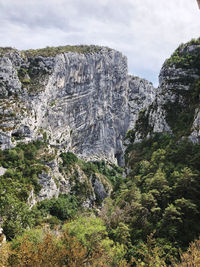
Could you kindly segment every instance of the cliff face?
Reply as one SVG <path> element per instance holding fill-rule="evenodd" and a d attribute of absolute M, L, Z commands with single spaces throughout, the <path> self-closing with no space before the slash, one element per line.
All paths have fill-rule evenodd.
<path fill-rule="evenodd" d="M 185 136 L 189 136 L 193 142 L 199 142 L 200 136 L 200 97 L 199 99 L 200 91 L 200 39 L 198 39 L 182 45 L 176 50 L 168 60 L 166 60 L 161 70 L 159 77 L 159 87 L 156 91 L 155 101 L 142 113 L 136 123 L 135 132 L 136 140 L 140 140 L 154 132 L 169 132 L 178 138 Z"/>
<path fill-rule="evenodd" d="M 178 138 L 189 136 L 194 142 L 198 142 L 200 137 L 200 39 L 180 46 L 164 64 L 160 74 L 160 84 L 158 89 L 153 88 L 152 84 L 143 79 L 128 75 L 127 66 L 127 59 L 120 52 L 104 47 L 69 47 L 51 48 L 21 52 L 10 48 L 0 48 L 0 148 L 3 149 L 15 147 L 20 142 L 28 143 L 38 139 L 44 142 L 46 147 L 38 151 L 32 163 L 33 170 L 40 157 L 41 170 L 36 172 L 37 178 L 41 189 L 36 196 L 33 190 L 29 192 L 28 202 L 32 205 L 37 201 L 56 196 L 61 193 L 81 195 L 81 203 L 88 208 L 94 203 L 101 202 L 112 190 L 111 179 L 116 180 L 116 171 L 112 163 L 123 165 L 124 139 L 126 132 L 132 143 L 138 141 L 156 132 L 169 132 Z M 103 165 L 97 171 L 96 166 L 77 161 L 72 167 L 64 165 L 62 152 L 72 151 L 81 158 L 93 161 L 102 159 L 110 161 L 108 168 Z M 9 166 L 6 162 L 7 157 L 15 158 L 19 150 L 22 156 L 25 152 L 18 147 L 16 151 L 12 151 L 11 156 L 6 152 L 1 176 L 10 175 L 6 171 Z M 112 176 L 110 181 L 105 173 Z M 19 171 L 24 172 L 21 165 Z"/>
<path fill-rule="evenodd" d="M 122 165 L 123 139 L 128 129 L 134 127 L 140 109 L 149 105 L 154 100 L 155 92 L 152 84 L 139 78 L 129 76 L 127 70 L 127 59 L 120 52 L 102 47 L 87 47 L 87 51 L 69 51 L 46 54 L 46 50 L 20 52 L 12 49 L 3 49 L 0 59 L 0 92 L 1 96 L 0 109 L 0 144 L 2 149 L 14 146 L 20 141 L 27 142 L 37 139 L 43 139 L 63 151 L 72 151 L 85 159 L 105 158 Z"/>

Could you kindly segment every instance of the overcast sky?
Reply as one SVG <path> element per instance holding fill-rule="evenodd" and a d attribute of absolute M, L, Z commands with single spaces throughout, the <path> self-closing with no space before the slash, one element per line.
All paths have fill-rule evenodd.
<path fill-rule="evenodd" d="M 105 45 L 120 51 L 128 57 L 129 67 L 129 73 L 143 77 L 151 81 L 156 85 L 159 71 L 164 61 L 174 50 L 180 43 L 188 41 L 191 39 L 200 37 L 200 11 L 198 8 L 196 0 L 0 0 L 0 46 L 11 46 L 20 49 L 39 48 L 50 46 L 85 44 Z"/>

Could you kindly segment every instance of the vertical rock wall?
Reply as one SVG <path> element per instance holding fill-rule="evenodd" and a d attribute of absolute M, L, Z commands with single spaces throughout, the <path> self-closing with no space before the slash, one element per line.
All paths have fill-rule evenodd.
<path fill-rule="evenodd" d="M 128 129 L 134 126 L 139 110 L 151 104 L 154 98 L 154 88 L 150 83 L 142 79 L 134 77 L 128 75 L 127 64 L 127 59 L 121 53 L 114 50 L 102 47 L 97 52 L 87 53 L 68 52 L 55 55 L 56 56 L 32 56 L 21 53 L 18 51 L 10 51 L 1 56 L 0 66 L 1 96 L 0 111 L 2 120 L 0 122 L 0 144 L 2 148 L 13 146 L 20 141 L 28 142 L 37 138 L 44 139 L 61 150 L 69 150 L 87 159 L 106 158 L 116 163 L 122 164 L 123 139 Z"/>

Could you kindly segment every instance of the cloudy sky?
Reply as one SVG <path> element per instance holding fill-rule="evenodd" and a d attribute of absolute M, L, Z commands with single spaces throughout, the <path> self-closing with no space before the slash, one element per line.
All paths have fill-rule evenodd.
<path fill-rule="evenodd" d="M 200 11 L 198 8 L 196 0 L 0 0 L 0 46 L 11 46 L 20 49 L 39 48 L 50 46 L 84 44 L 91 44 L 104 45 L 119 50 L 128 57 L 129 67 L 129 72 L 147 79 L 157 85 L 158 74 L 163 62 L 173 51 L 180 43 L 185 42 L 193 38 L 200 37 Z"/>

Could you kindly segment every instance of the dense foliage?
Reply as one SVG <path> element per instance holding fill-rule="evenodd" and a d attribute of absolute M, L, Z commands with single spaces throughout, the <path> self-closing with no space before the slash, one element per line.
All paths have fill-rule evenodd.
<path fill-rule="evenodd" d="M 178 68 L 182 68 L 186 69 L 191 68 L 198 69 L 199 67 L 199 50 L 200 38 L 196 39 L 193 39 L 189 42 L 185 44 L 181 44 L 175 51 L 172 55 L 165 63 L 165 64 L 172 65 L 176 66 Z M 189 46 L 193 46 L 196 48 L 194 49 L 188 49 Z"/>
<path fill-rule="evenodd" d="M 64 226 L 64 230 L 60 229 L 58 235 L 49 231 L 48 229 L 35 229 L 26 231 L 22 236 L 19 236 L 11 242 L 0 247 L 0 266 L 23 266 L 21 267 L 30 266 L 34 267 L 49 266 L 55 267 L 58 266 L 74 267 L 83 266 L 122 266 L 120 267 L 130 266 L 124 258 L 125 251 L 122 245 L 115 243 L 108 238 L 108 234 L 102 220 L 94 217 L 81 217 L 72 223 L 69 223 Z"/>
<path fill-rule="evenodd" d="M 186 138 L 178 141 L 174 137 L 164 134 L 155 134 L 150 138 L 135 144 L 131 142 L 131 132 L 129 132 L 130 141 L 126 151 L 126 164 L 129 170 L 126 178 L 122 178 L 122 169 L 112 164 L 107 164 L 103 161 L 97 162 L 85 162 L 80 160 L 71 152 L 61 153 L 63 171 L 73 169 L 77 163 L 84 173 L 89 177 L 95 173 L 103 174 L 112 182 L 114 190 L 110 197 L 106 199 L 103 207 L 100 212 L 92 211 L 88 214 L 83 215 L 83 208 L 80 209 L 80 197 L 73 195 L 61 195 L 57 198 L 42 201 L 30 209 L 26 199 L 30 190 L 38 190 L 37 174 L 32 166 L 40 163 L 42 167 L 45 159 L 49 158 L 41 152 L 45 150 L 45 143 L 19 144 L 15 149 L 1 151 L 1 165 L 8 169 L 1 179 L 0 212 L 4 220 L 3 227 L 4 233 L 11 242 L 1 247 L 2 259 L 9 266 L 25 266 L 26 261 L 30 262 L 29 266 L 40 266 L 41 262 L 46 267 L 50 261 L 42 255 L 57 250 L 58 256 L 52 260 L 54 266 L 78 266 L 77 264 L 97 266 L 168 266 L 173 262 L 174 266 L 182 266 L 181 264 L 190 260 L 192 252 L 194 256 L 193 261 L 199 262 L 198 245 L 199 240 L 191 244 L 188 252 L 179 253 L 180 248 L 184 251 L 188 246 L 190 242 L 198 238 L 200 231 L 199 221 L 200 217 L 200 168 L 199 164 L 200 152 L 200 145 L 194 144 Z M 62 230 L 61 226 L 67 220 L 67 224 Z M 48 244 L 49 251 L 43 248 Z M 58 236 L 54 236 L 55 230 Z M 73 261 L 76 256 L 77 261 Z M 33 230 L 37 228 L 41 230 Z"/>
<path fill-rule="evenodd" d="M 119 226 L 123 222 L 129 230 L 131 247 L 137 246 L 142 242 L 146 240 L 147 236 L 153 232 L 156 239 L 157 244 L 164 249 L 165 253 L 171 255 L 176 256 L 180 247 L 183 249 L 188 246 L 189 242 L 199 237 L 200 229 L 199 223 L 200 217 L 200 208 L 199 204 L 200 194 L 200 167 L 199 163 L 200 153 L 200 144 L 194 144 L 186 138 L 178 142 L 171 135 L 155 134 L 153 137 L 145 140 L 140 143 L 129 145 L 127 149 L 127 164 L 131 171 L 114 198 L 111 202 L 107 204 L 107 208 L 104 212 L 109 227 L 116 230 Z M 111 214 L 110 221 L 107 217 Z"/>
<path fill-rule="evenodd" d="M 56 217 L 60 220 L 65 220 L 73 218 L 76 214 L 78 210 L 78 205 L 77 200 L 75 196 L 67 195 L 61 195 L 57 198 L 55 198 L 55 197 L 49 200 L 48 199 L 38 203 L 37 207 L 42 213 L 47 215 L 49 214 Z"/>

